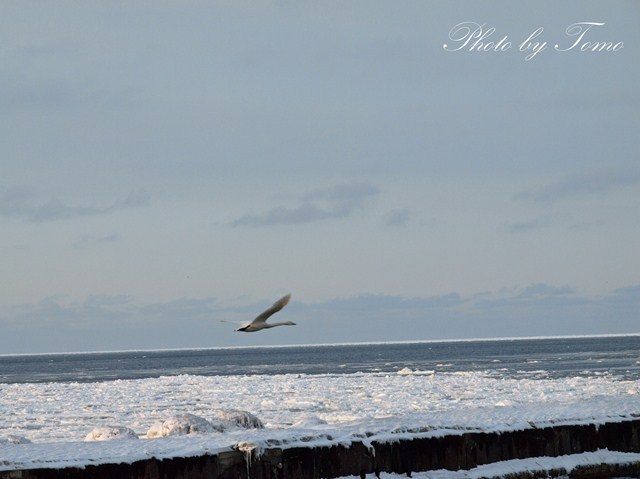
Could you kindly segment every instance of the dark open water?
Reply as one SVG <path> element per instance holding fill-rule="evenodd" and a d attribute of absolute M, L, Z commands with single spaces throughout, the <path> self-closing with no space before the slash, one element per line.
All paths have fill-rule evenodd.
<path fill-rule="evenodd" d="M 77 381 L 84 382 L 124 379 L 134 379 L 184 374 L 211 375 L 287 374 L 344 374 L 358 372 L 395 372 L 406 367 L 415 370 L 432 370 L 438 372 L 473 371 L 485 371 L 498 377 L 556 378 L 574 376 L 614 375 L 623 379 L 640 379 L 640 336 L 607 337 L 531 339 L 369 344 L 182 350 L 0 356 L 0 383 L 51 382 Z"/>

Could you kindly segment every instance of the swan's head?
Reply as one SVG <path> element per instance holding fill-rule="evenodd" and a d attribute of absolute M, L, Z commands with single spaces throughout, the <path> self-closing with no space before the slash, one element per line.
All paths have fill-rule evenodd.
<path fill-rule="evenodd" d="M 296 325 L 296 323 L 291 321 L 286 321 L 288 322 L 284 322 L 283 325 Z"/>

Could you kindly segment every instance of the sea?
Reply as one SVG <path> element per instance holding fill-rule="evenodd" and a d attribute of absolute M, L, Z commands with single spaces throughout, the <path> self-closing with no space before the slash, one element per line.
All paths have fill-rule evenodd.
<path fill-rule="evenodd" d="M 183 375 L 226 375 L 335 374 L 397 372 L 406 368 L 413 371 L 454 372 L 482 371 L 500 378 L 537 378 L 556 379 L 565 377 L 611 375 L 621 379 L 636 380 L 640 377 L 640 335 L 618 336 L 509 339 L 312 345 L 195 349 L 14 355 L 0 355 L 0 383 L 91 382 Z"/>

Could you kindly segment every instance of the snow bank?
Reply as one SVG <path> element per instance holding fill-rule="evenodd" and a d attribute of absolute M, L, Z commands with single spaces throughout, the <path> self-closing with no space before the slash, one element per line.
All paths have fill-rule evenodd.
<path fill-rule="evenodd" d="M 568 474 L 579 467 L 594 466 L 605 464 L 631 464 L 640 462 L 640 454 L 603 450 L 598 451 L 557 457 L 540 457 L 499 462 L 480 466 L 468 471 L 464 470 L 454 471 L 442 470 L 412 473 L 412 479 L 479 479 L 492 478 L 527 473 L 533 474 L 552 470 L 564 470 Z M 382 472 L 379 479 L 406 479 L 407 475 L 403 475 Z M 344 476 L 337 479 L 359 479 L 361 476 Z M 366 477 L 374 478 L 374 474 L 370 474 Z"/>

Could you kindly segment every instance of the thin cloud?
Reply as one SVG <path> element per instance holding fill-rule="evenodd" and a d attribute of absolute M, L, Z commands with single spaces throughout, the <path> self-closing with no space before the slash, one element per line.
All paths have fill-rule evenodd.
<path fill-rule="evenodd" d="M 540 217 L 532 220 L 526 221 L 510 222 L 506 225 L 509 231 L 513 233 L 519 233 L 538 229 L 547 227 L 552 223 L 548 217 Z"/>
<path fill-rule="evenodd" d="M 607 223 L 603 220 L 596 220 L 587 222 L 577 223 L 569 226 L 568 229 L 574 231 L 581 231 L 590 230 L 602 227 Z"/>
<path fill-rule="evenodd" d="M 409 209 L 396 209 L 388 212 L 385 217 L 385 223 L 389 226 L 403 226 L 409 223 L 411 216 Z"/>
<path fill-rule="evenodd" d="M 379 189 L 374 186 L 366 184 L 345 184 L 331 187 L 316 189 L 307 194 L 300 196 L 302 200 L 310 201 L 319 200 L 325 200 L 347 202 L 354 202 L 359 203 L 368 197 L 379 194 Z"/>
<path fill-rule="evenodd" d="M 464 305 L 467 300 L 463 299 L 457 292 L 444 295 L 427 297 L 417 297 L 409 298 L 401 296 L 380 294 L 364 294 L 331 300 L 315 306 L 322 309 L 345 311 L 368 311 L 419 310 L 423 310 L 447 308 L 456 308 Z"/>
<path fill-rule="evenodd" d="M 605 194 L 615 189 L 640 185 L 640 170 L 618 170 L 611 171 L 584 173 L 566 177 L 560 180 L 538 188 L 522 192 L 514 197 L 519 200 L 527 200 L 537 202 L 552 202 L 566 198 L 600 194 Z"/>
<path fill-rule="evenodd" d="M 0 89 L 0 101 L 3 106 L 0 114 L 5 115 L 21 111 L 25 111 L 68 108 L 69 104 L 75 104 L 77 100 L 77 94 L 71 86 L 58 80 L 41 80 L 36 83 L 18 83 L 5 77 L 0 77 L 0 84 L 3 86 Z"/>
<path fill-rule="evenodd" d="M 113 84 L 106 87 L 94 86 L 90 88 L 73 80 L 63 80 L 59 78 L 40 78 L 32 81 L 18 80 L 13 77 L 0 72 L 0 103 L 3 107 L 0 111 L 1 116 L 22 112 L 53 111 L 65 111 L 81 109 L 99 109 L 129 107 L 142 104 L 144 89 L 140 87 L 121 87 Z M 23 53 L 28 56 L 33 56 L 28 52 Z"/>
<path fill-rule="evenodd" d="M 183 298 L 166 302 L 143 305 L 139 308 L 139 312 L 145 317 L 160 317 L 170 319 L 180 318 L 201 319 L 211 319 L 216 311 L 220 310 L 215 298 L 211 297 L 205 298 Z"/>
<path fill-rule="evenodd" d="M 578 295 L 574 288 L 567 286 L 557 286 L 552 284 L 542 283 L 537 283 L 523 287 L 486 294 L 476 296 L 473 302 L 474 306 L 478 310 L 502 311 L 513 310 L 521 310 L 523 311 L 545 309 L 556 307 L 580 306 L 591 303 L 592 300 Z"/>
<path fill-rule="evenodd" d="M 266 226 L 300 224 L 316 222 L 331 219 L 338 219 L 351 216 L 358 210 L 364 207 L 368 199 L 379 194 L 379 189 L 375 186 L 364 184 L 346 184 L 325 188 L 317 189 L 296 198 L 293 206 L 277 206 L 260 213 L 252 213 L 246 214 L 231 222 L 231 226 Z"/>
<path fill-rule="evenodd" d="M 57 328 L 67 324 L 71 326 L 104 321 L 113 322 L 117 320 L 129 319 L 134 306 L 129 297 L 122 295 L 90 295 L 81 302 L 69 302 L 66 296 L 59 295 L 45 298 L 35 303 L 15 305 L 4 312 L 4 319 L 21 324 L 28 324 L 37 323 L 39 328 L 50 327 Z"/>
<path fill-rule="evenodd" d="M 97 216 L 110 214 L 116 211 L 137 207 L 146 203 L 146 198 L 139 195 L 129 195 L 125 199 L 116 201 L 109 204 L 100 206 L 81 204 L 75 205 L 69 204 L 57 198 L 42 199 L 29 188 L 14 188 L 6 191 L 4 195 L 0 196 L 0 216 L 18 218 L 33 222 L 43 222 L 69 219 L 87 216 Z"/>
<path fill-rule="evenodd" d="M 619 306 L 625 306 L 629 307 L 629 310 L 634 312 L 634 313 L 640 309 L 640 285 L 634 285 L 617 289 L 612 292 L 607 299 L 609 302 L 617 304 Z"/>
<path fill-rule="evenodd" d="M 231 223 L 234 226 L 260 226 L 279 225 L 308 223 L 323 220 L 329 218 L 338 218 L 346 215 L 345 209 L 327 210 L 323 209 L 311 203 L 305 203 L 294 207 L 275 207 L 262 213 L 256 214 L 246 214 Z"/>
<path fill-rule="evenodd" d="M 90 235 L 86 235 L 79 239 L 74 245 L 74 249 L 83 249 L 89 247 L 93 245 L 106 244 L 118 242 L 120 239 L 119 235 L 115 234 L 110 234 L 108 235 L 100 236 Z"/>
<path fill-rule="evenodd" d="M 58 296 L 45 298 L 38 302 L 30 304 L 23 304 L 12 307 L 10 311 L 4 313 L 6 318 L 21 322 L 26 321 L 36 321 L 74 324 L 100 322 L 115 322 L 119 320 L 140 321 L 156 320 L 160 318 L 188 318 L 193 319 L 210 318 L 214 309 L 215 298 L 186 298 L 161 303 L 137 304 L 131 297 L 124 295 L 111 295 L 95 294 L 87 296 L 83 301 L 69 301 L 63 296 Z"/>
<path fill-rule="evenodd" d="M 575 290 L 568 286 L 563 286 L 559 287 L 554 285 L 543 283 L 536 283 L 523 288 L 522 291 L 514 298 L 521 299 L 527 299 L 549 297 L 554 297 L 574 294 Z"/>

